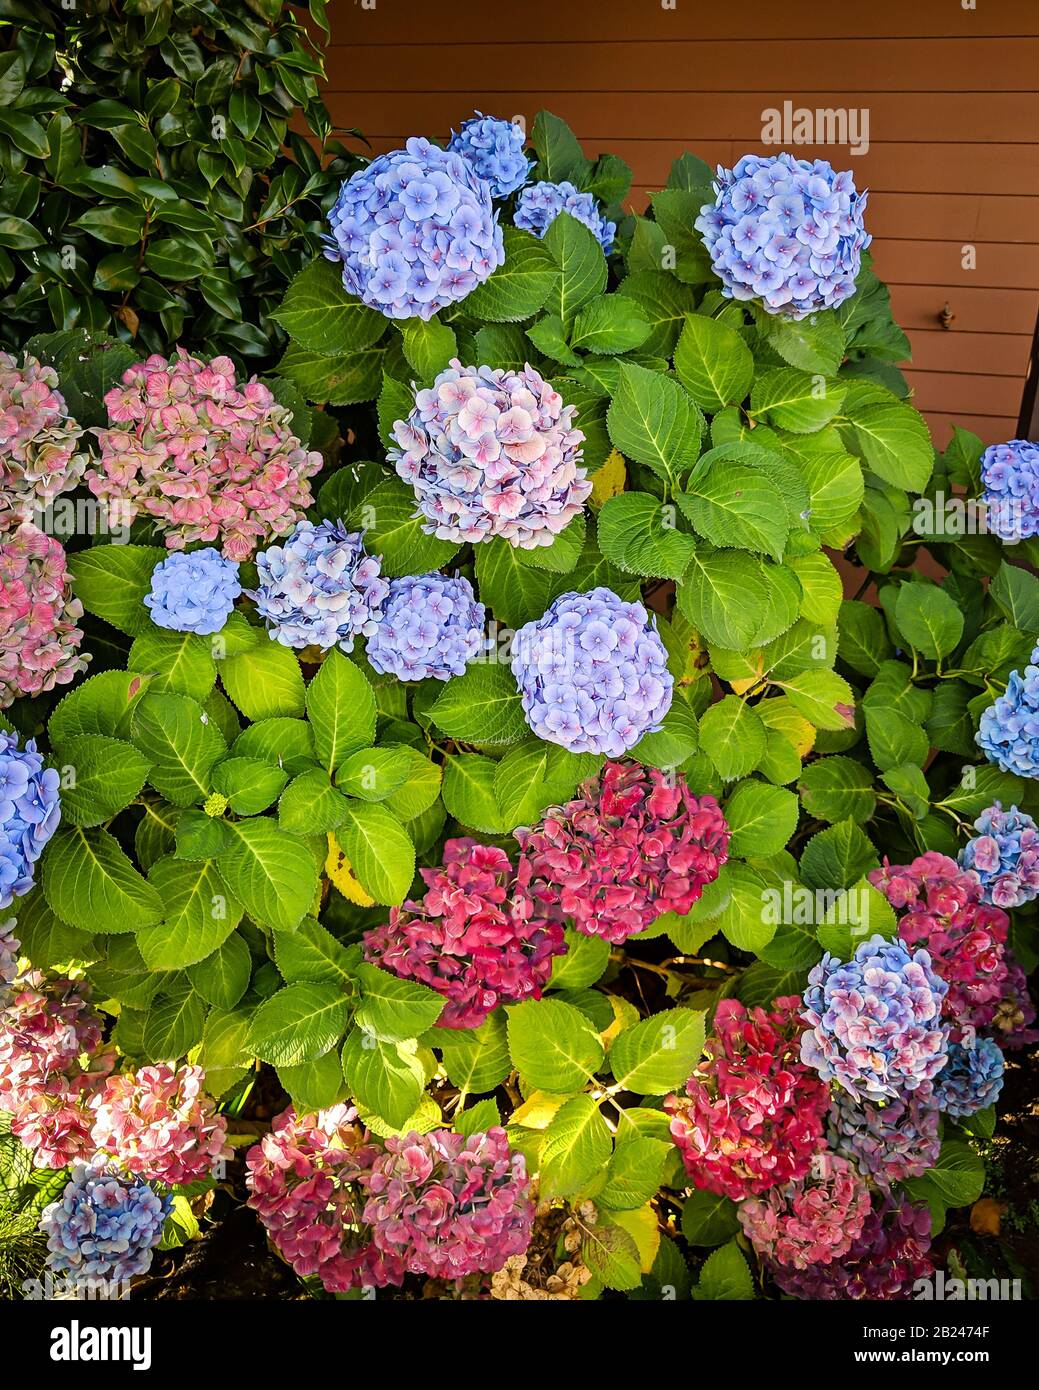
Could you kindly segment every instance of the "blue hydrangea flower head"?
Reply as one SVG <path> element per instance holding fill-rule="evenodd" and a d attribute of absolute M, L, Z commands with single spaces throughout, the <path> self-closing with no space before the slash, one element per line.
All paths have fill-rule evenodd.
<path fill-rule="evenodd" d="M 978 834 L 970 839 L 959 855 L 960 866 L 974 875 L 981 885 L 983 900 L 1006 910 L 1019 907 L 1039 896 L 1039 829 L 1031 816 L 1013 806 L 1006 812 L 998 801 L 983 811 L 973 825 Z"/>
<path fill-rule="evenodd" d="M 939 1112 L 933 1093 L 932 1083 L 924 1082 L 915 1089 L 885 1103 L 859 1102 L 840 1086 L 833 1092 L 828 1125 L 828 1140 L 833 1151 L 856 1163 L 861 1174 L 888 1190 L 893 1183 L 922 1175 L 937 1163 L 940 1149 Z"/>
<path fill-rule="evenodd" d="M 744 156 L 731 171 L 719 166 L 715 184 L 715 202 L 704 205 L 694 225 L 701 232 L 724 295 L 741 301 L 758 300 L 767 311 L 799 320 L 820 309 L 835 308 L 853 293 L 863 251 L 871 242 L 862 222 L 868 194 L 857 194 L 851 172 L 835 172 L 826 160 L 800 160 L 785 152 L 775 156 Z"/>
<path fill-rule="evenodd" d="M 489 185 L 493 199 L 504 199 L 525 184 L 534 162 L 523 153 L 526 136 L 523 128 L 517 123 L 486 116 L 478 110 L 474 117 L 462 123 L 459 132 L 452 131 L 448 149 L 467 158 L 478 176 Z"/>
<path fill-rule="evenodd" d="M 941 1110 L 954 1119 L 966 1118 L 994 1104 L 1002 1090 L 1004 1078 L 1004 1056 L 996 1042 L 989 1038 L 977 1037 L 972 1046 L 950 1043 L 948 1062 L 935 1083 L 935 1098 Z"/>
<path fill-rule="evenodd" d="M 366 656 L 373 669 L 380 674 L 391 673 L 401 680 L 414 681 L 430 678 L 444 680 L 463 674 L 468 662 L 478 654 L 484 638 L 485 606 L 477 601 L 471 585 L 465 577 L 450 578 L 437 573 L 420 576 L 407 576 L 391 580 L 382 618 L 367 645 Z"/>
<path fill-rule="evenodd" d="M 1016 439 L 1005 443 L 989 446 L 981 456 L 981 474 L 987 526 L 1000 540 L 1012 543 L 1032 537 L 1039 532 L 1039 443 L 1026 440 Z"/>
<path fill-rule="evenodd" d="M 1031 778 L 1039 776 L 1039 647 L 1035 647 L 1023 673 L 1012 671 L 1004 694 L 981 714 L 976 739 L 988 760 L 1004 771 Z"/>
<path fill-rule="evenodd" d="M 146 1271 L 151 1263 L 153 1250 L 161 1238 L 163 1225 L 172 1208 L 172 1196 L 159 1197 L 141 1177 L 124 1173 L 100 1154 L 89 1162 L 73 1162 L 71 1179 L 60 1198 L 44 1209 L 39 1228 L 47 1238 L 47 1263 L 52 1272 L 74 1279 L 127 1280 Z"/>
<path fill-rule="evenodd" d="M 225 558 L 213 547 L 189 552 L 174 552 L 156 565 L 152 575 L 151 592 L 143 598 L 154 623 L 161 628 L 204 635 L 216 634 L 224 627 L 242 590 L 239 578 L 239 564 Z"/>
<path fill-rule="evenodd" d="M 301 649 L 314 644 L 326 651 L 338 646 L 343 653 L 352 651 L 356 636 L 373 636 L 388 592 L 388 583 L 380 576 L 381 560 L 366 553 L 361 532 L 348 532 L 342 522 L 326 520 L 316 525 L 308 521 L 300 522 L 283 545 L 271 546 L 256 557 L 260 585 L 250 596 L 255 599 L 258 613 L 269 623 L 271 637 L 286 646 Z"/>
<path fill-rule="evenodd" d="M 524 188 L 518 198 L 514 218 L 515 225 L 542 238 L 560 213 L 566 212 L 591 231 L 607 254 L 612 248 L 617 225 L 604 217 L 592 193 L 579 191 L 569 180 L 556 183 L 543 181 Z"/>
<path fill-rule="evenodd" d="M 410 138 L 405 149 L 382 155 L 345 181 L 329 217 L 332 235 L 324 237 L 326 258 L 341 263 L 345 289 L 391 319 L 429 319 L 441 309 L 464 298 L 504 262 L 503 236 L 491 200 L 491 189 L 466 158 L 456 152 L 443 150 L 423 138 Z"/>
<path fill-rule="evenodd" d="M 859 1101 L 895 1099 L 934 1079 L 947 1060 L 947 1037 L 940 1020 L 942 1002 L 948 987 L 932 969 L 930 954 L 924 950 L 911 951 L 898 940 L 888 941 L 878 933 L 858 946 L 848 963 L 828 953 L 809 973 L 802 1016 L 809 1025 L 801 1040 L 801 1061 L 817 1070 L 824 1080 L 835 1080 Z"/>
<path fill-rule="evenodd" d="M 35 741 L 30 739 L 20 750 L 17 736 L 0 731 L 0 909 L 10 906 L 14 898 L 28 893 L 33 886 L 35 864 L 60 821 L 59 773 L 43 766 L 43 758 L 37 751 Z"/>
<path fill-rule="evenodd" d="M 673 700 L 673 678 L 667 667 L 667 654 L 654 622 L 641 603 L 625 601 L 608 588 L 599 587 L 584 593 L 568 593 L 558 597 L 540 619 L 526 623 L 514 636 L 511 665 L 519 687 L 528 723 L 536 735 L 571 750 L 619 757 L 637 743 L 644 734 L 658 729 Z"/>

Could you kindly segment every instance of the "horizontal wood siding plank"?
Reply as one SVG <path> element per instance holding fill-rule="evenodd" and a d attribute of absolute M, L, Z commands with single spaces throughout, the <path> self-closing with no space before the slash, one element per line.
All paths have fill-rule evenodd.
<path fill-rule="evenodd" d="M 1017 436 L 1017 416 L 997 417 L 967 413 L 964 409 L 950 413 L 933 411 L 924 413 L 935 446 L 942 451 L 948 446 L 954 426 L 968 430 L 978 435 L 986 445 L 1004 442 Z"/>
<path fill-rule="evenodd" d="M 937 327 L 932 331 L 917 328 L 911 335 L 913 368 L 924 371 L 987 374 L 1016 377 L 1019 392 L 1028 364 L 1032 339 L 1030 334 L 966 333 L 959 331 L 944 331 Z"/>
<path fill-rule="evenodd" d="M 952 286 L 1039 290 L 1039 245 L 950 241 L 905 240 L 897 239 L 874 240 L 870 248 L 876 273 L 888 283 L 911 284 L 939 283 Z M 969 269 L 964 263 L 964 246 L 973 246 L 975 266 Z"/>
<path fill-rule="evenodd" d="M 896 319 L 907 332 L 920 328 L 940 328 L 939 316 L 946 301 L 955 315 L 952 331 L 986 333 L 1004 332 L 1012 334 L 1030 334 L 1035 327 L 1038 296 L 1032 291 L 990 290 L 935 286 L 896 286 L 891 287 L 892 310 Z"/>
<path fill-rule="evenodd" d="M 1005 416 L 1014 414 L 1019 410 L 1021 395 L 1021 383 L 1013 378 L 994 376 L 950 373 L 929 373 L 907 369 L 905 374 L 914 396 L 914 402 L 920 411 L 946 411 L 954 415 L 961 406 L 979 414 Z"/>

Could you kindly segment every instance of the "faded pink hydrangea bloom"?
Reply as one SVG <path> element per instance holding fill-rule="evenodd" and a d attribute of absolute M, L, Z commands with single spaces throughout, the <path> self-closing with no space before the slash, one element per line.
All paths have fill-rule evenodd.
<path fill-rule="evenodd" d="M 700 898 L 704 887 L 714 881 L 726 861 L 730 834 L 717 802 L 712 796 L 694 797 L 681 773 L 667 779 L 662 772 L 631 762 L 610 762 L 581 788 L 579 798 L 545 812 L 539 826 L 514 832 L 529 865 L 532 891 L 548 915 L 571 920 L 578 931 L 619 944 L 646 927 L 667 910 L 685 915 Z"/>
<path fill-rule="evenodd" d="M 188 1064 L 176 1070 L 164 1063 L 113 1075 L 93 1102 L 95 1117 L 91 1136 L 97 1150 L 119 1159 L 126 1171 L 171 1185 L 192 1183 L 210 1177 L 220 1161 L 230 1159 L 232 1151 L 226 1143 L 226 1119 L 216 1112 L 213 1100 L 204 1093 L 205 1074 L 200 1067 Z"/>
<path fill-rule="evenodd" d="M 566 952 L 563 927 L 544 918 L 528 887 L 530 869 L 522 861 L 517 871 L 503 850 L 465 838 L 445 842 L 442 868 L 420 870 L 428 889 L 422 901 L 410 900 L 390 911 L 390 922 L 364 934 L 365 958 L 402 977 L 414 979 L 440 992 L 448 1001 L 438 1023 L 447 1028 L 477 1027 L 497 1006 L 539 996 L 551 973 L 553 957 Z"/>
<path fill-rule="evenodd" d="M 84 432 L 69 416 L 55 370 L 26 353 L 21 362 L 11 354 L 0 351 L 0 530 L 27 520 L 61 494 L 74 488 L 84 474 L 89 457 L 80 444 Z"/>
<path fill-rule="evenodd" d="M 1009 919 L 1004 910 L 982 901 L 983 891 L 976 875 L 962 870 L 953 859 L 930 850 L 902 867 L 887 864 L 869 874 L 870 882 L 885 895 L 894 908 L 904 910 L 898 925 L 899 938 L 909 947 L 924 947 L 929 953 L 933 970 L 949 986 L 941 1011 L 954 1025 L 953 1040 L 959 1040 L 965 1029 L 986 1029 L 993 1025 L 999 1006 L 1010 986 L 1006 948 Z"/>
<path fill-rule="evenodd" d="M 389 1138 L 363 1181 L 369 1196 L 363 1211 L 378 1248 L 401 1259 L 408 1272 L 449 1279 L 500 1270 L 511 1256 L 524 1252 L 530 1243 L 535 1209 L 530 1197 L 524 1156 L 511 1152 L 504 1129 L 497 1127 L 468 1137 L 446 1130 Z"/>
<path fill-rule="evenodd" d="M 301 1277 L 318 1276 L 327 1292 L 345 1292 L 364 1285 L 379 1287 L 402 1282 L 405 1270 L 400 1257 L 385 1255 L 373 1246 L 371 1232 L 363 1216 L 365 1193 L 360 1183 L 381 1150 L 358 1122 L 355 1108 L 341 1104 L 316 1114 L 298 1116 L 291 1107 L 275 1119 L 272 1130 L 246 1156 L 249 1206 L 257 1212 L 275 1247 Z"/>
<path fill-rule="evenodd" d="M 100 464 L 86 476 L 91 491 L 118 512 L 121 524 L 140 511 L 153 518 L 169 549 L 181 549 L 195 541 L 221 542 L 226 559 L 248 560 L 258 546 L 290 532 L 312 502 L 309 480 L 322 466 L 321 454 L 307 451 L 291 430 L 291 415 L 256 378 L 238 386 L 232 360 L 220 356 L 206 364 L 179 347 L 170 361 L 157 354 L 126 370 L 122 384 L 105 394 L 111 427 L 97 432 L 102 449 Z"/>
<path fill-rule="evenodd" d="M 83 614 L 82 604 L 71 595 L 71 584 L 62 543 L 27 522 L 11 532 L 0 533 L 0 709 L 10 705 L 17 697 L 38 695 L 69 682 L 86 667 L 87 657 L 78 652 L 84 634 L 76 624 Z"/>
<path fill-rule="evenodd" d="M 871 1209 L 870 1191 L 852 1163 L 829 1152 L 816 1155 L 807 1176 L 740 1203 L 739 1218 L 744 1231 L 758 1252 L 776 1264 L 802 1270 L 813 1264 L 825 1265 L 845 1254 L 859 1237 Z"/>
<path fill-rule="evenodd" d="M 0 1008 L 6 1003 L 7 997 L 18 976 L 18 957 L 21 943 L 15 934 L 17 923 L 15 918 L 0 921 Z"/>
<path fill-rule="evenodd" d="M 829 1103 L 829 1089 L 816 1072 L 800 1061 L 800 1041 L 804 1026 L 799 1017 L 800 997 L 776 998 L 772 1010 L 748 1009 L 735 1000 L 723 999 L 717 1007 L 712 1035 L 707 1041 L 705 1057 L 687 1083 L 685 1096 L 668 1095 L 663 1106 L 672 1117 L 670 1131 L 695 1186 L 738 1200 L 805 1176 L 815 1155 L 825 1146 L 824 1126 Z"/>
<path fill-rule="evenodd" d="M 101 1046 L 101 1021 L 75 983 L 65 979 L 42 981 L 37 975 L 24 978 L 0 1018 L 0 1110 L 10 1113 L 12 1133 L 33 1152 L 34 1163 L 40 1167 L 59 1168 L 94 1151 L 90 1135 L 92 1116 L 88 1103 L 114 1065 L 115 1050 Z"/>

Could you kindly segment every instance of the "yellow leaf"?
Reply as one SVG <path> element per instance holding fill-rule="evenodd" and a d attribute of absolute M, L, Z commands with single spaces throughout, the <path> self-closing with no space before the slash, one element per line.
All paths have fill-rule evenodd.
<path fill-rule="evenodd" d="M 610 1220 L 625 1230 L 634 1240 L 639 1252 L 642 1272 L 647 1274 L 651 1269 L 660 1246 L 660 1233 L 656 1214 L 651 1206 L 648 1204 L 637 1209 L 610 1213 Z"/>
<path fill-rule="evenodd" d="M 325 865 L 325 874 L 345 898 L 359 906 L 366 907 L 374 905 L 375 901 L 364 889 L 352 873 L 350 864 L 332 832 L 327 835 L 328 853 Z"/>
<path fill-rule="evenodd" d="M 780 733 L 795 749 L 799 757 L 803 759 L 813 747 L 817 734 L 816 728 L 806 719 L 798 713 L 786 695 L 761 701 L 754 708 L 767 727 Z"/>
<path fill-rule="evenodd" d="M 626 1028 L 639 1021 L 638 1009 L 629 1001 L 614 995 L 607 995 L 614 1012 L 614 1020 L 600 1035 L 604 1046 L 608 1048 L 617 1035 Z"/>
<path fill-rule="evenodd" d="M 530 1129 L 539 1130 L 546 1129 L 567 1098 L 566 1096 L 549 1094 L 541 1091 L 534 1091 L 530 1097 L 513 1112 L 510 1122 Z"/>
<path fill-rule="evenodd" d="M 599 508 L 608 500 L 624 491 L 626 480 L 626 467 L 624 458 L 615 448 L 592 477 L 593 485 L 590 501 L 593 507 Z"/>

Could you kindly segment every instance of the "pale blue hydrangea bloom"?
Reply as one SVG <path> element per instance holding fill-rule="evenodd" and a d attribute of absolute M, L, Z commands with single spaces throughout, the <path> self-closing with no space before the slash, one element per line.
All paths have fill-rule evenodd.
<path fill-rule="evenodd" d="M 948 1063 L 935 1082 L 935 1097 L 940 1109 L 953 1118 L 966 1118 L 994 1104 L 1002 1089 L 1004 1077 L 1004 1058 L 1001 1050 L 993 1039 L 978 1037 L 970 1047 L 956 1043 L 950 1044 Z"/>
<path fill-rule="evenodd" d="M 188 552 L 174 552 L 156 565 L 152 575 L 151 589 L 144 601 L 156 626 L 173 631 L 209 635 L 219 632 L 225 625 L 242 590 L 238 563 L 224 558 L 214 547 Z"/>
<path fill-rule="evenodd" d="M 163 1225 L 172 1208 L 172 1196 L 159 1197 L 142 1178 L 124 1173 L 100 1154 L 88 1163 L 77 1161 L 72 1166 L 72 1175 L 60 1198 L 45 1208 L 40 1223 L 40 1231 L 47 1237 L 48 1265 L 52 1273 L 83 1279 L 127 1280 L 148 1270 L 154 1249 L 161 1239 Z"/>
<path fill-rule="evenodd" d="M 981 714 L 976 740 L 990 762 L 995 763 L 1001 770 L 1030 778 L 1039 776 L 1039 647 L 1035 647 L 1023 674 L 1012 670 L 1005 693 Z"/>
<path fill-rule="evenodd" d="M 0 909 L 10 906 L 14 898 L 28 893 L 33 886 L 35 864 L 60 821 L 59 773 L 44 766 L 34 740 L 27 740 L 24 750 L 19 749 L 17 736 L 0 731 Z"/>
<path fill-rule="evenodd" d="M 466 666 L 479 652 L 484 638 L 485 606 L 477 601 L 471 585 L 465 577 L 450 578 L 434 573 L 421 576 L 407 576 L 391 580 L 382 618 L 367 645 L 366 658 L 377 673 L 395 675 L 399 680 L 414 681 L 429 679 L 445 680 L 464 673 Z"/>
<path fill-rule="evenodd" d="M 525 133 L 520 124 L 484 115 L 478 111 L 473 118 L 463 122 L 458 133 L 452 132 L 448 148 L 468 159 L 479 177 L 486 181 L 495 200 L 506 198 L 525 184 L 533 163 L 524 153 Z"/>
<path fill-rule="evenodd" d="M 518 228 L 530 231 L 543 238 L 549 227 L 561 213 L 566 212 L 592 232 L 606 253 L 611 251 L 617 225 L 603 216 L 593 195 L 579 190 L 568 180 L 555 183 L 544 181 L 524 188 L 519 196 L 513 221 Z"/>

